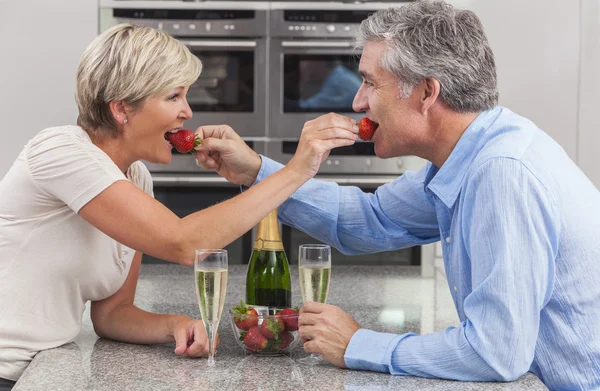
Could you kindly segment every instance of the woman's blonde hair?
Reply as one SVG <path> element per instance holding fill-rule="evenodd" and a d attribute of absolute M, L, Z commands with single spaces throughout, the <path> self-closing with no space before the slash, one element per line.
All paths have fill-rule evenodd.
<path fill-rule="evenodd" d="M 116 138 L 119 133 L 119 129 L 108 104 L 113 101 L 122 101 L 136 108 L 140 108 L 149 97 L 165 93 L 174 88 L 193 84 L 199 76 L 202 69 L 201 61 L 190 52 L 188 48 L 179 41 L 165 33 L 152 28 L 127 24 L 120 24 L 110 28 L 93 40 L 81 57 L 77 72 L 75 96 L 79 111 L 77 124 L 93 135 L 97 135 L 101 132 Z"/>

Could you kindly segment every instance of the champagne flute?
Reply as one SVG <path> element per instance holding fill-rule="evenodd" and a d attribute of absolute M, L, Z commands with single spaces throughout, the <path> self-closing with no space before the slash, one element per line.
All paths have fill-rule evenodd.
<path fill-rule="evenodd" d="M 313 301 L 322 303 L 326 303 L 330 283 L 331 269 L 331 246 L 323 244 L 304 244 L 299 246 L 299 275 L 302 298 L 304 303 L 308 301 Z M 319 356 L 314 353 L 306 357 L 298 360 L 301 364 L 312 365 L 322 364 L 323 360 Z"/>
<path fill-rule="evenodd" d="M 202 249 L 196 250 L 194 267 L 195 275 L 195 283 L 197 299 L 200 311 L 205 327 L 209 341 L 209 355 L 207 363 L 201 366 L 201 369 L 216 369 L 214 357 L 215 353 L 215 338 L 224 305 L 226 293 L 228 274 L 228 257 L 227 250 L 221 249 Z"/>

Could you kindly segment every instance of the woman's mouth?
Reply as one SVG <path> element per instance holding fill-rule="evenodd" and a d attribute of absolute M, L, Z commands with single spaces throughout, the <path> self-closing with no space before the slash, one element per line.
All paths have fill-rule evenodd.
<path fill-rule="evenodd" d="M 182 129 L 183 128 L 179 127 L 177 128 L 171 129 L 164 133 L 164 139 L 168 141 L 169 141 L 168 134 L 171 133 L 175 133 Z"/>

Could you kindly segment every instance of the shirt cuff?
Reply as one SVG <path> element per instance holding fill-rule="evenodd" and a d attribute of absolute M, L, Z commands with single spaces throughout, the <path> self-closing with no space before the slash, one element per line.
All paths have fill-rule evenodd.
<path fill-rule="evenodd" d="M 253 186 L 257 184 L 263 180 L 270 175 L 276 172 L 285 166 L 282 164 L 260 154 L 261 160 L 261 166 L 254 182 L 251 186 Z M 240 184 L 240 191 L 243 192 L 249 188 Z"/>
<path fill-rule="evenodd" d="M 364 370 L 391 373 L 391 366 L 392 355 L 398 344 L 403 337 L 402 335 L 387 333 L 381 333 L 364 329 L 359 329 L 352 337 L 346 349 L 344 360 L 347 367 L 351 369 Z M 399 368 L 395 368 L 396 373 Z"/>

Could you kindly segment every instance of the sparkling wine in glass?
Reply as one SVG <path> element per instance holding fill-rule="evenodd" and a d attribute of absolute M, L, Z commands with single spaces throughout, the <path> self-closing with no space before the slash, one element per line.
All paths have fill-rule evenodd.
<path fill-rule="evenodd" d="M 228 274 L 228 259 L 227 250 L 221 249 L 202 249 L 196 251 L 194 267 L 195 277 L 195 283 L 197 299 L 200 311 L 206 330 L 209 341 L 209 358 L 205 365 L 201 366 L 201 369 L 209 369 L 213 370 L 218 369 L 214 359 L 215 351 L 215 338 L 224 305 L 226 293 Z"/>
<path fill-rule="evenodd" d="M 302 298 L 304 303 L 311 301 L 325 303 L 327 299 L 330 282 L 331 272 L 331 246 L 323 244 L 304 244 L 299 246 L 299 275 Z M 301 364 L 312 365 L 317 365 L 322 363 L 323 361 L 319 356 L 313 353 L 307 357 L 298 360 Z"/>

